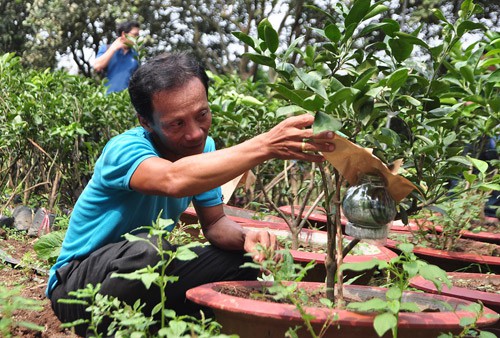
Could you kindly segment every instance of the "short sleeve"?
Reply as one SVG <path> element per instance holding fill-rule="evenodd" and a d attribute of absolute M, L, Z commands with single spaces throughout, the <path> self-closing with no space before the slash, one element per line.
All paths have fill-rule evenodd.
<path fill-rule="evenodd" d="M 133 134 L 129 134 L 125 133 L 111 139 L 105 147 L 97 165 L 101 166 L 100 170 L 95 170 L 101 175 L 98 178 L 104 186 L 113 189 L 126 190 L 130 190 L 129 182 L 138 165 L 148 158 L 158 156 L 154 148 L 151 144 L 145 137 Z"/>
<path fill-rule="evenodd" d="M 222 189 L 219 187 L 213 189 L 195 196 L 193 198 L 193 202 L 198 205 L 204 207 L 209 207 L 218 205 L 223 203 Z M 210 152 L 215 151 L 215 144 L 214 140 L 210 137 L 208 137 L 206 143 L 205 147 L 204 152 Z"/>

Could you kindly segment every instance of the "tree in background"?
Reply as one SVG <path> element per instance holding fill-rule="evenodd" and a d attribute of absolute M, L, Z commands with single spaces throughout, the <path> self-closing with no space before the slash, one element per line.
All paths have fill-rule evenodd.
<path fill-rule="evenodd" d="M 241 43 L 230 33 L 236 31 L 251 34 L 256 32 L 258 23 L 265 18 L 270 19 L 284 45 L 289 45 L 299 36 L 304 37 L 297 47 L 314 44 L 316 35 L 305 27 L 304 21 L 311 25 L 325 20 L 325 13 L 310 10 L 309 4 L 334 14 L 340 12 L 339 8 L 349 6 L 350 1 L 259 0 L 254 1 L 242 0 L 154 0 L 148 1 L 102 0 L 98 2 L 87 0 L 78 1 L 64 0 L 35 0 L 31 2 L 0 0 L 0 53 L 13 52 L 22 57 L 22 62 L 30 67 L 57 68 L 59 55 L 70 55 L 78 67 L 79 73 L 87 77 L 93 76 L 90 62 L 98 48 L 100 41 L 112 41 L 117 22 L 131 19 L 139 21 L 144 32 L 148 35 L 143 45 L 146 57 L 170 50 L 189 49 L 205 62 L 206 67 L 215 73 L 228 74 L 238 70 L 241 77 L 246 78 L 257 74 L 258 66 L 242 55 L 248 51 L 248 46 Z M 430 14 L 432 8 L 440 8 L 451 17 L 457 13 L 461 0 L 402 0 L 380 2 L 391 8 L 383 14 L 385 18 L 397 20 L 404 31 L 411 32 L 420 29 L 421 38 L 428 41 L 437 35 L 435 20 Z M 483 0 L 477 0 L 485 9 L 484 14 L 478 13 L 476 17 L 494 30 L 499 28 L 500 17 L 493 14 L 500 12 L 500 3 Z M 301 58 L 295 56 L 297 63 Z"/>

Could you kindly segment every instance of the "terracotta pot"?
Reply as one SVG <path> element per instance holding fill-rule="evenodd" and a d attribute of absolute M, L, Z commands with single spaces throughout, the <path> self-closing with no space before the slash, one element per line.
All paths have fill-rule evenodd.
<path fill-rule="evenodd" d="M 309 281 L 324 282 L 326 278 L 326 271 L 324 266 L 326 257 L 325 253 L 301 251 L 299 250 L 289 250 L 294 258 L 295 262 L 306 264 L 313 260 L 316 261 L 316 265 L 313 269 L 309 270 L 305 280 Z M 348 262 L 360 262 L 369 261 L 376 258 L 377 259 L 388 261 L 398 255 L 382 245 L 378 245 L 362 242 L 355 247 L 363 249 L 363 254 L 357 255 L 348 254 L 343 261 Z M 281 237 L 292 237 L 287 223 L 269 222 L 251 219 L 234 219 L 234 215 L 232 218 L 246 228 L 257 230 L 267 230 Z M 303 242 L 312 244 L 326 248 L 327 242 L 327 233 L 324 231 L 312 230 L 303 228 L 299 236 L 299 240 Z M 357 279 L 352 283 L 364 285 L 368 283 L 373 275 L 374 271 L 355 272 L 350 270 L 345 270 L 344 275 L 346 280 L 356 277 Z M 181 220 L 190 218 L 198 221 L 194 208 L 187 208 L 193 210 L 188 210 L 181 216 Z M 352 237 L 345 236 L 345 240 L 352 240 Z M 188 225 L 194 222 L 189 223 L 184 221 Z"/>
<path fill-rule="evenodd" d="M 325 228 L 327 222 L 326 211 L 321 207 L 317 206 L 311 214 L 309 215 L 308 220 L 311 225 L 319 229 Z M 417 224 L 410 220 L 409 224 L 405 225 L 402 221 L 396 220 L 390 225 L 389 230 L 400 231 L 407 231 L 405 230 L 413 231 L 418 230 Z M 292 207 L 288 205 L 279 207 L 279 208 L 284 214 L 288 215 L 292 215 Z M 348 221 L 345 217 L 341 211 L 341 223 L 344 228 Z M 294 216 L 298 215 L 300 208 L 299 204 L 298 206 L 294 206 L 293 211 Z M 306 206 L 302 215 L 302 218 L 306 216 L 311 207 Z"/>
<path fill-rule="evenodd" d="M 496 293 L 477 290 L 463 287 L 453 286 L 450 288 L 443 286 L 440 294 L 472 301 L 481 301 L 484 305 L 500 314 L 500 294 Z M 477 273 L 453 272 L 447 272 L 448 276 L 452 279 L 479 280 L 487 282 L 496 285 L 500 285 L 500 275 Z M 418 276 L 410 280 L 410 285 L 415 288 L 431 293 L 438 294 L 439 292 L 432 282 L 428 281 L 421 277 Z"/>
<path fill-rule="evenodd" d="M 294 306 L 290 304 L 268 302 L 261 300 L 249 299 L 223 294 L 219 291 L 223 287 L 235 288 L 244 287 L 262 290 L 261 282 L 254 281 L 236 282 L 222 282 L 207 284 L 188 290 L 185 297 L 198 304 L 211 308 L 214 312 L 216 319 L 222 326 L 222 331 L 227 334 L 238 334 L 241 338 L 268 337 L 283 337 L 289 327 L 302 326 L 298 333 L 299 338 L 310 336 L 305 330 L 301 316 Z M 467 316 L 472 317 L 472 314 L 460 309 L 459 305 L 467 305 L 472 302 L 445 296 L 415 292 L 405 292 L 406 301 L 411 301 L 429 307 L 440 309 L 439 312 L 400 313 L 398 328 L 398 337 L 425 338 L 436 337 L 442 332 L 450 332 L 457 333 L 461 331 L 459 324 L 460 318 Z M 325 337 L 378 337 L 373 328 L 373 321 L 376 314 L 312 307 L 305 307 L 305 311 L 314 317 L 312 324 L 317 333 L 325 321 L 332 318 L 336 319 L 326 332 Z M 345 297 L 365 300 L 377 297 L 385 298 L 385 289 L 376 287 L 346 285 L 344 292 Z M 324 287 L 324 283 L 302 282 L 298 284 L 301 289 L 317 290 Z M 478 327 L 493 325 L 499 319 L 482 316 L 477 323 Z M 458 310 L 450 312 L 443 306 L 443 302 Z M 491 309 L 485 309 L 485 315 L 495 314 Z M 391 337 L 390 332 L 383 337 Z"/>
<path fill-rule="evenodd" d="M 227 216 L 234 221 L 238 223 L 244 223 L 250 220 L 258 220 L 263 222 L 278 223 L 283 223 L 286 227 L 286 222 L 281 218 L 276 216 L 270 215 L 266 215 L 264 216 L 259 214 L 254 211 L 236 207 L 224 205 L 224 211 Z M 181 214 L 180 219 L 183 223 L 188 224 L 194 224 L 198 222 L 198 218 L 194 207 L 189 207 Z"/>
<path fill-rule="evenodd" d="M 357 255 L 349 254 L 344 258 L 344 262 L 352 263 L 369 261 L 373 259 L 378 259 L 388 261 L 398 255 L 384 246 L 365 242 L 361 242 L 356 245 L 355 250 L 360 250 L 363 252 Z M 316 265 L 313 269 L 309 270 L 305 280 L 309 281 L 324 282 L 326 277 L 325 263 L 326 255 L 325 253 L 296 250 L 289 250 L 296 262 L 306 264 L 313 260 L 316 261 Z M 327 235 L 326 231 L 322 231 L 303 228 L 298 238 L 300 242 L 322 247 L 326 249 L 327 241 Z M 253 230 L 266 230 L 280 237 L 291 237 L 291 233 L 288 227 L 280 224 L 274 224 L 252 221 L 241 226 Z M 360 284 L 367 284 L 375 271 L 355 272 L 347 270 L 344 273 L 346 280 L 357 276 L 359 278 L 353 283 Z M 345 241 L 354 239 L 348 236 L 344 236 Z"/>
<path fill-rule="evenodd" d="M 496 274 L 500 273 L 500 257 L 481 255 L 470 251 L 468 252 L 458 252 L 435 249 L 427 247 L 415 246 L 415 247 L 413 252 L 419 257 L 432 264 L 437 265 L 446 271 L 455 271 L 461 269 L 465 269 L 469 272 L 473 272 L 490 271 Z M 395 251 L 398 252 L 397 246 L 399 242 L 391 239 L 387 239 L 386 246 Z M 412 233 L 404 232 L 395 232 L 393 233 L 403 238 L 410 237 Z"/>
<path fill-rule="evenodd" d="M 459 233 L 461 233 L 462 238 L 471 239 L 485 242 L 492 243 L 500 244 L 500 234 L 498 233 L 487 232 L 485 231 L 474 232 L 467 230 L 463 230 Z M 437 233 L 442 233 L 443 231 L 443 227 L 439 225 L 433 225 L 433 227 Z"/>

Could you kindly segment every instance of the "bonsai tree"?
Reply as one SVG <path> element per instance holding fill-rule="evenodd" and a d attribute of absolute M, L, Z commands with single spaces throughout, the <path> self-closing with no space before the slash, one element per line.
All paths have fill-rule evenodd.
<path fill-rule="evenodd" d="M 472 30 L 486 31 L 483 25 L 472 21 L 473 16 L 482 9 L 470 0 L 463 1 L 458 19 L 451 24 L 437 8 L 434 13 L 442 28 L 442 38 L 438 45 L 432 47 L 418 37 L 419 29 L 412 32 L 403 32 L 398 22 L 389 18 L 379 22 L 374 17 L 388 9 L 385 5 L 369 0 L 357 0 L 349 9 L 338 3 L 335 13 L 329 13 L 313 6 L 308 7 L 322 12 L 326 18 L 319 27 L 311 27 L 320 42 L 298 49 L 296 40 L 288 46 L 280 46 L 279 36 L 268 20 L 260 21 L 256 38 L 237 31 L 234 35 L 252 48 L 254 52 L 243 54 L 257 64 L 267 67 L 279 76 L 270 85 L 286 103 L 277 113 L 287 115 L 308 112 L 316 115 L 315 129 L 324 128 L 336 131 L 353 142 L 373 149 L 373 154 L 388 165 L 399 159 L 405 160 L 398 172 L 418 187 L 408 197 L 399 203 L 397 217 L 407 223 L 409 216 L 423 209 L 453 198 L 465 190 L 498 190 L 499 174 L 486 175 L 449 194 L 451 181 L 460 181 L 477 164 L 472 155 L 464 157 L 464 151 L 468 145 L 480 143 L 481 132 L 491 135 L 498 134 L 498 71 L 493 72 L 486 67 L 492 63 L 480 57 L 497 42 L 485 40 L 468 49 L 471 57 L 465 61 L 454 60 L 464 35 Z M 340 208 L 343 177 L 335 168 L 320 167 L 324 196 L 323 205 L 328 212 L 327 286 L 333 299 L 333 281 L 344 253 L 340 241 Z M 412 56 L 414 50 L 427 57 L 420 60 Z"/>

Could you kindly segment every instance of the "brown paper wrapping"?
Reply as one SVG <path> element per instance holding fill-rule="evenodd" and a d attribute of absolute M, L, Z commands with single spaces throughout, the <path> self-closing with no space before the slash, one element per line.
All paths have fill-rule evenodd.
<path fill-rule="evenodd" d="M 247 190 L 255 183 L 256 179 L 255 174 L 250 170 L 242 174 L 230 181 L 221 186 L 222 194 L 224 198 L 223 202 L 227 204 L 234 192 L 237 187 L 244 185 L 246 190 Z"/>
<path fill-rule="evenodd" d="M 409 181 L 405 178 L 398 175 L 397 172 L 402 162 L 401 160 L 396 161 L 392 171 L 378 158 L 373 155 L 371 150 L 361 147 L 338 135 L 335 135 L 335 139 L 331 142 L 335 145 L 335 150 L 332 152 L 323 153 L 323 155 L 346 179 L 350 185 L 356 185 L 361 177 L 366 174 L 375 174 L 384 178 L 388 192 L 395 201 L 397 203 L 406 197 L 412 190 L 417 188 Z"/>

